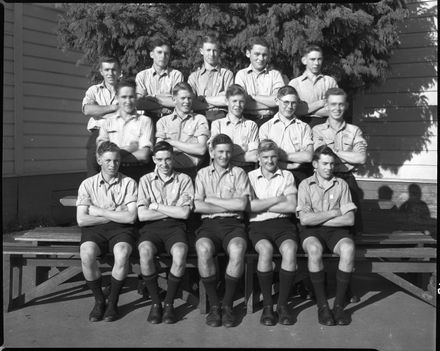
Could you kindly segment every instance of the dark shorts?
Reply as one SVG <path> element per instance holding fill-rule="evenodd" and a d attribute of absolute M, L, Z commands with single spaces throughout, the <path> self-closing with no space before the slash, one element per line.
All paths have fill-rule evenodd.
<path fill-rule="evenodd" d="M 157 250 L 157 254 L 166 251 L 169 255 L 173 245 L 176 243 L 183 243 L 188 245 L 188 241 L 186 231 L 186 225 L 184 221 L 170 218 L 168 219 L 158 220 L 153 222 L 141 223 L 139 230 L 139 236 L 138 245 L 144 241 L 148 241 L 153 243 Z"/>
<path fill-rule="evenodd" d="M 291 218 L 276 218 L 263 221 L 257 221 L 249 223 L 249 237 L 251 241 L 254 248 L 257 242 L 261 240 L 265 239 L 272 243 L 275 243 L 278 249 L 285 240 L 291 239 L 298 243 L 299 242 L 298 237 L 297 230 L 296 226 L 294 222 Z"/>
<path fill-rule="evenodd" d="M 200 227 L 196 231 L 196 241 L 201 238 L 207 238 L 211 240 L 214 244 L 216 253 L 223 249 L 227 253 L 227 248 L 230 241 L 234 238 L 238 237 L 243 238 L 247 243 L 247 236 L 245 231 L 245 227 L 244 223 L 240 220 L 236 218 L 230 217 L 218 217 L 211 219 L 203 219 Z"/>
<path fill-rule="evenodd" d="M 82 235 L 81 236 L 80 245 L 85 242 L 90 241 L 96 243 L 100 250 L 100 257 L 108 253 L 113 253 L 113 247 L 120 242 L 124 242 L 129 244 L 134 248 L 137 238 L 137 234 L 134 226 L 130 224 L 124 224 L 113 222 L 94 226 L 82 227 L 81 228 Z"/>
<path fill-rule="evenodd" d="M 312 227 L 302 227 L 300 232 L 301 246 L 305 239 L 309 237 L 316 237 L 320 241 L 323 246 L 328 248 L 333 253 L 334 248 L 339 241 L 344 238 L 348 238 L 353 240 L 353 236 L 350 232 L 350 227 L 339 227 L 317 226 Z"/>

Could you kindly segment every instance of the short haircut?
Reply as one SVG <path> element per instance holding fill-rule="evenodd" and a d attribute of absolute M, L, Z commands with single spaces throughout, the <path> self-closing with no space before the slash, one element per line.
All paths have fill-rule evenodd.
<path fill-rule="evenodd" d="M 200 41 L 200 46 L 203 47 L 203 44 L 206 43 L 219 44 L 219 40 L 212 34 L 208 34 L 204 36 L 203 36 Z"/>
<path fill-rule="evenodd" d="M 211 146 L 213 150 L 217 145 L 222 144 L 228 144 L 233 145 L 233 142 L 229 136 L 225 134 L 220 134 L 222 133 L 218 134 L 211 140 Z"/>
<path fill-rule="evenodd" d="M 321 155 L 328 155 L 333 157 L 333 159 L 336 159 L 336 156 L 332 149 L 326 145 L 322 145 L 315 149 L 314 151 L 312 159 L 312 163 L 313 161 L 317 161 L 320 159 Z"/>
<path fill-rule="evenodd" d="M 98 157 L 103 155 L 106 152 L 118 152 L 116 153 L 120 154 L 120 148 L 114 143 L 109 141 L 105 141 L 101 143 L 100 143 L 97 148 L 96 153 Z"/>
<path fill-rule="evenodd" d="M 156 47 L 167 46 L 168 46 L 169 49 L 171 49 L 170 43 L 165 40 L 160 38 L 157 38 L 152 41 L 149 46 L 149 50 L 150 52 L 154 50 Z"/>
<path fill-rule="evenodd" d="M 245 90 L 241 85 L 237 84 L 231 84 L 226 91 L 226 95 L 225 93 L 227 99 L 232 96 L 237 95 L 242 95 L 246 97 L 247 95 L 246 91 Z"/>
<path fill-rule="evenodd" d="M 114 57 L 110 56 L 103 56 L 99 58 L 98 64 L 100 69 L 102 68 L 102 64 L 105 63 L 116 63 L 120 69 L 121 67 L 121 65 L 118 59 Z"/>
<path fill-rule="evenodd" d="M 347 93 L 342 89 L 337 87 L 333 87 L 328 89 L 325 94 L 325 99 L 327 100 L 329 96 L 334 95 L 346 96 L 345 97 L 347 100 Z"/>
<path fill-rule="evenodd" d="M 277 144 L 272 140 L 270 139 L 264 139 L 262 140 L 261 140 L 258 146 L 258 154 L 261 154 L 262 152 L 271 151 L 276 151 L 278 155 L 279 149 L 279 148 Z"/>
<path fill-rule="evenodd" d="M 153 155 L 156 155 L 157 152 L 162 151 L 168 151 L 171 153 L 173 153 L 173 149 L 172 145 L 165 141 L 160 141 L 156 143 L 153 149 Z"/>
<path fill-rule="evenodd" d="M 269 49 L 269 43 L 264 39 L 260 37 L 253 37 L 251 38 L 250 38 L 246 47 L 247 50 L 251 51 L 254 46 L 254 45 L 258 45 L 263 46 Z"/>
<path fill-rule="evenodd" d="M 119 93 L 120 89 L 124 87 L 128 87 L 133 88 L 136 92 L 136 84 L 134 80 L 128 79 L 123 79 L 117 83 L 115 88 L 117 96 Z"/>
<path fill-rule="evenodd" d="M 278 90 L 277 97 L 279 99 L 284 96 L 287 95 L 295 95 L 299 100 L 299 96 L 297 90 L 293 87 L 289 85 L 285 85 Z"/>
<path fill-rule="evenodd" d="M 311 44 L 312 45 L 308 45 L 304 48 L 302 56 L 306 56 L 308 54 L 313 51 L 317 51 L 321 53 L 323 56 L 323 51 L 321 47 L 317 45 Z"/>
<path fill-rule="evenodd" d="M 186 82 L 178 82 L 174 87 L 172 91 L 172 96 L 176 96 L 180 90 L 185 90 L 189 92 L 193 95 L 194 93 L 190 85 Z"/>

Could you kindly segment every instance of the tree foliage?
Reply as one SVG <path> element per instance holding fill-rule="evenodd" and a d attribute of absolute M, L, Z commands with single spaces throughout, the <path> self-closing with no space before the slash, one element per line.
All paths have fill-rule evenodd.
<path fill-rule="evenodd" d="M 407 10 L 403 1 L 393 0 L 384 0 L 374 3 L 213 3 L 145 4 L 65 4 L 65 13 L 60 16 L 58 24 L 59 44 L 62 49 L 75 49 L 84 53 L 80 63 L 92 64 L 92 77 L 97 74 L 95 64 L 99 55 L 115 55 L 121 60 L 124 73 L 130 77 L 151 64 L 147 45 L 158 36 L 169 40 L 173 48 L 171 65 L 183 72 L 186 78 L 202 61 L 198 48 L 198 39 L 206 33 L 215 33 L 220 41 L 222 49 L 221 58 L 222 64 L 235 72 L 249 64 L 245 54 L 245 47 L 248 39 L 253 36 L 262 36 L 271 44 L 271 64 L 290 79 L 302 74 L 303 68 L 300 61 L 302 48 L 313 42 L 324 49 L 324 73 L 334 76 L 342 87 L 351 93 L 368 88 L 384 79 L 389 68 L 388 61 L 398 44 L 398 25 L 407 15 Z"/>

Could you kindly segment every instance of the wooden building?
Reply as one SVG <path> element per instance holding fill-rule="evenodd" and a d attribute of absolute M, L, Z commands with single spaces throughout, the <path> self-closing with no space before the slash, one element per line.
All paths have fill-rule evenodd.
<path fill-rule="evenodd" d="M 56 25 L 59 11 L 53 4 L 4 3 L 4 52 L 3 141 L 2 182 L 3 228 L 16 223 L 53 223 L 62 224 L 72 220 L 74 208 L 63 208 L 58 201 L 60 197 L 75 194 L 80 183 L 85 176 L 86 165 L 87 119 L 81 112 L 81 102 L 84 92 L 90 84 L 87 78 L 89 67 L 75 64 L 81 54 L 74 52 L 63 53 L 57 48 Z M 437 202 L 437 11 L 436 1 L 408 0 L 411 16 L 401 27 L 401 47 L 396 50 L 392 60 L 392 73 L 386 83 L 354 98 L 354 116 L 353 123 L 359 125 L 367 134 L 369 142 L 369 164 L 359 171 L 357 178 L 364 192 L 364 199 L 378 199 L 378 188 L 386 186 L 392 190 L 392 199 L 399 207 L 408 197 L 408 185 L 414 183 L 420 187 L 422 199 L 428 204 L 431 216 L 436 218 Z"/>

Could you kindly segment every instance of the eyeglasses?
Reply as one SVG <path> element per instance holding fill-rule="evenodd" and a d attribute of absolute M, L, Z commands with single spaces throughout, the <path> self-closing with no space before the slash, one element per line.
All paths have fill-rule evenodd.
<path fill-rule="evenodd" d="M 286 101 L 280 100 L 282 104 L 284 107 L 293 106 L 297 105 L 297 101 Z"/>

